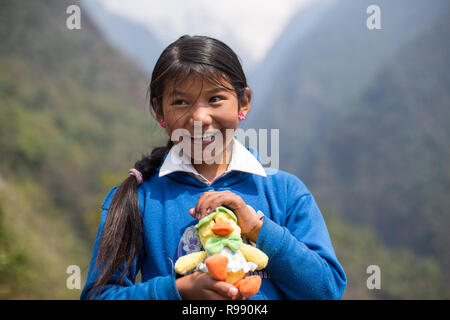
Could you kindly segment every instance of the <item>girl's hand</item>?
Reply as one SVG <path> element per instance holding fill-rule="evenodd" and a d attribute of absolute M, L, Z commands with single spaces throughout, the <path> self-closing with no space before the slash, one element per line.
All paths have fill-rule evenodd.
<path fill-rule="evenodd" d="M 176 280 L 176 285 L 181 297 L 186 300 L 226 300 L 233 299 L 231 300 L 243 299 L 243 298 L 238 289 L 233 285 L 223 281 L 215 281 L 209 274 L 201 272 L 194 272 L 194 273 L 181 277 Z"/>
<path fill-rule="evenodd" d="M 257 237 L 261 228 L 263 221 L 259 220 L 255 212 L 250 209 L 242 199 L 241 197 L 227 190 L 223 191 L 208 191 L 202 194 L 199 198 L 196 207 L 189 210 L 189 213 L 195 218 L 199 220 L 214 211 L 217 207 L 222 205 L 228 208 L 234 212 L 238 219 L 238 224 L 241 229 L 241 233 L 253 241 L 256 242 Z"/>

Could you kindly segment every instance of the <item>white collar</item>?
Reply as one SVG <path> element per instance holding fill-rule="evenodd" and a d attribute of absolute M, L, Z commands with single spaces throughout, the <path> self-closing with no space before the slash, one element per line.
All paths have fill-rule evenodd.
<path fill-rule="evenodd" d="M 236 138 L 233 138 L 233 142 L 231 159 L 227 169 L 223 174 L 210 181 L 203 177 L 192 165 L 190 160 L 187 155 L 183 154 L 180 147 L 177 145 L 173 146 L 167 155 L 159 171 L 159 177 L 162 177 L 176 171 L 181 171 L 189 173 L 202 182 L 209 185 L 215 180 L 232 171 L 240 171 L 267 177 L 264 167 L 261 164 L 250 151 L 245 148 Z"/>

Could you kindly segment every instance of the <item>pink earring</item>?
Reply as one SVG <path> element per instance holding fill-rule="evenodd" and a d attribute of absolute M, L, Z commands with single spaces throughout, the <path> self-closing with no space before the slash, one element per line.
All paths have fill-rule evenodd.
<path fill-rule="evenodd" d="M 238 116 L 239 120 L 244 120 L 246 116 L 241 112 L 239 112 Z"/>
<path fill-rule="evenodd" d="M 162 127 L 166 127 L 166 125 L 163 119 L 160 120 L 160 124 Z"/>

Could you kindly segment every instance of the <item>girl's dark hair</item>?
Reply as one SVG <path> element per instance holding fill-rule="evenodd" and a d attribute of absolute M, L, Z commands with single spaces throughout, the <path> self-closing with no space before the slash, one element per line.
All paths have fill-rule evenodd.
<path fill-rule="evenodd" d="M 148 90 L 150 98 L 150 111 L 154 114 L 157 110 L 162 115 L 162 104 L 164 92 L 168 83 L 173 80 L 173 90 L 191 74 L 197 75 L 228 90 L 234 91 L 237 95 L 239 106 L 246 93 L 247 81 L 238 57 L 227 45 L 216 39 L 205 36 L 195 36 L 183 35 L 164 50 L 155 65 Z M 140 251 L 142 244 L 142 224 L 137 193 L 138 184 L 135 176 L 129 176 L 118 187 L 110 204 L 101 239 L 94 269 L 98 270 L 97 277 L 92 289 L 92 293 L 100 294 L 106 284 L 112 283 L 120 284 Z M 173 145 L 170 138 L 166 146 L 154 148 L 149 156 L 145 156 L 135 163 L 135 168 L 141 172 L 144 181 L 149 179 L 161 165 L 164 157 Z M 116 273 L 123 268 L 119 278 L 115 277 Z M 230 84 L 232 88 L 227 87 L 223 82 L 224 80 Z"/>

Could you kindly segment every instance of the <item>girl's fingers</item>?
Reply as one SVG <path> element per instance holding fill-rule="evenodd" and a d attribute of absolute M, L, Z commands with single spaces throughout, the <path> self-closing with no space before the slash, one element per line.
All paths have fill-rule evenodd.
<path fill-rule="evenodd" d="M 214 211 L 218 206 L 223 205 L 234 211 L 235 211 L 243 205 L 246 205 L 241 198 L 237 195 L 231 192 L 226 190 L 227 191 L 208 191 L 202 194 L 199 198 L 196 205 L 195 209 L 191 208 L 189 212 L 193 217 L 199 220 Z M 239 212 L 234 212 L 237 214 Z"/>
<path fill-rule="evenodd" d="M 201 299 L 222 300 L 237 299 L 241 299 L 242 297 L 237 288 L 233 285 L 223 281 L 218 281 L 212 278 L 209 274 L 203 273 L 196 275 L 194 280 L 196 285 L 196 292 L 200 293 Z"/>
<path fill-rule="evenodd" d="M 206 216 L 207 208 L 211 208 L 211 210 L 215 210 L 218 206 L 224 206 L 228 208 L 233 211 L 236 215 L 238 219 L 238 225 L 240 226 L 242 234 L 246 234 L 255 228 L 259 221 L 256 214 L 251 211 L 240 196 L 230 192 L 217 192 L 217 193 L 208 197 L 203 199 L 199 209 L 200 217 Z"/>
<path fill-rule="evenodd" d="M 203 203 L 210 197 L 220 192 L 211 191 L 207 191 L 200 196 L 197 202 L 195 210 L 195 218 L 199 220 L 203 217 L 207 215 L 205 212 L 207 211 L 205 209 L 203 213 L 201 209 L 202 208 L 204 207 Z M 214 209 L 209 209 L 212 210 Z"/>
<path fill-rule="evenodd" d="M 212 192 L 209 196 L 202 199 L 198 202 L 198 206 L 197 213 L 200 219 L 204 217 L 214 211 L 218 205 L 216 204 L 219 203 L 221 202 L 217 200 L 224 196 L 219 193 L 212 194 Z"/>
<path fill-rule="evenodd" d="M 237 208 L 239 206 L 237 205 L 239 197 L 231 193 L 218 192 L 203 199 L 199 206 L 198 212 L 199 212 L 201 218 L 207 215 L 215 210 L 219 206 L 224 205 L 228 207 L 232 210 Z"/>
<path fill-rule="evenodd" d="M 233 285 L 223 281 L 215 281 L 214 279 L 214 283 L 212 285 L 211 290 L 212 290 L 217 294 L 225 298 L 226 299 L 233 299 L 239 298 L 240 294 L 239 295 L 239 290 Z"/>
<path fill-rule="evenodd" d="M 212 290 L 206 290 L 206 297 L 201 300 L 229 300 L 230 298 L 226 296 L 223 296 Z"/>
<path fill-rule="evenodd" d="M 224 192 L 214 197 L 208 198 L 209 203 L 207 204 L 214 207 L 214 209 L 217 207 L 222 205 L 228 208 L 233 211 L 236 211 L 239 207 L 241 201 L 243 203 L 242 199 L 237 195 L 233 193 L 229 192 Z M 238 211 L 234 213 L 238 214 Z M 206 201 L 204 204 L 206 205 Z"/>

